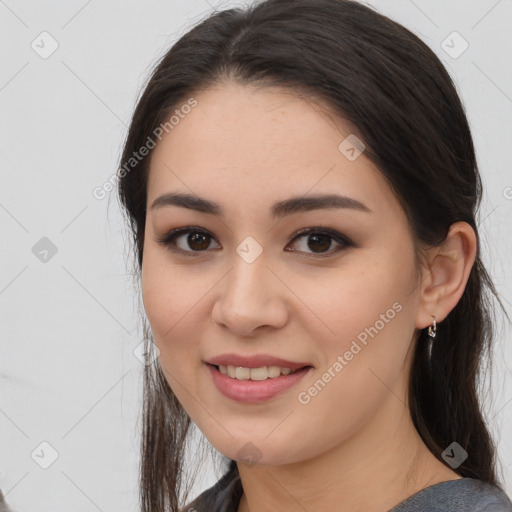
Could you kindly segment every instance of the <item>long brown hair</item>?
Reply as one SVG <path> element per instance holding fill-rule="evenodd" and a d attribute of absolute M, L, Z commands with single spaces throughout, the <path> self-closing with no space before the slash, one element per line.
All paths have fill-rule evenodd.
<path fill-rule="evenodd" d="M 351 0 L 265 0 L 248 7 L 215 12 L 183 36 L 166 53 L 155 68 L 137 104 L 125 142 L 118 179 L 119 198 L 127 216 L 134 249 L 135 273 L 139 278 L 142 264 L 148 177 L 150 156 L 126 168 L 133 154 L 155 137 L 155 130 L 168 120 L 169 116 L 198 91 L 228 79 L 240 84 L 272 85 L 306 93 L 326 103 L 334 113 L 354 125 L 366 147 L 365 155 L 379 167 L 406 213 L 416 242 L 426 247 L 442 244 L 452 222 L 467 221 L 478 235 L 475 217 L 481 198 L 481 183 L 471 134 L 463 106 L 452 80 L 438 58 L 420 39 L 404 27 L 368 7 Z M 496 449 L 485 422 L 478 394 L 485 351 L 491 367 L 492 354 L 494 298 L 505 311 L 481 259 L 480 242 L 477 256 L 461 299 L 440 326 L 429 357 L 426 331 L 419 332 L 410 375 L 409 406 L 414 423 L 425 444 L 440 461 L 443 450 L 455 440 L 470 456 L 455 470 L 459 475 L 483 480 L 499 487 L 496 475 Z M 183 469 L 191 420 L 168 385 L 159 363 L 145 366 L 140 482 L 142 512 L 177 511 L 182 502 L 182 488 L 186 479 Z M 151 340 L 150 328 L 144 324 L 145 339 Z"/>

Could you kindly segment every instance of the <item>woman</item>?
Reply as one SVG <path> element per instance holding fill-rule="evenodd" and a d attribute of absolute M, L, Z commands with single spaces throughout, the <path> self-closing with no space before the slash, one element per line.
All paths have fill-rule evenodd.
<path fill-rule="evenodd" d="M 469 510 L 512 511 L 512 504 L 499 485 L 493 441 L 483 419 L 476 386 L 481 358 L 492 342 L 491 303 L 486 291 L 497 294 L 482 262 L 475 216 L 482 192 L 467 118 L 449 75 L 433 52 L 408 30 L 365 6 L 349 0 L 267 0 L 245 10 L 218 11 L 183 36 L 160 61 L 137 105 L 124 148 L 119 175 L 119 195 L 131 227 L 144 307 L 148 319 L 140 501 L 144 512 L 178 511 L 189 498 L 184 492 L 186 446 L 191 425 L 196 425 L 229 465 L 224 477 L 181 510 L 235 511 L 306 510 L 366 511 Z M 152 338 L 160 353 L 155 365 L 150 364 L 155 353 Z"/>

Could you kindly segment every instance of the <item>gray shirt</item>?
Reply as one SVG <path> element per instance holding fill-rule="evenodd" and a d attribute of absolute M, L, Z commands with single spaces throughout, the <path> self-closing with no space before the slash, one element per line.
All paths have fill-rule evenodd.
<path fill-rule="evenodd" d="M 9 508 L 5 502 L 3 494 L 1 490 L 0 491 L 0 512 L 13 512 L 12 509 Z"/>
<path fill-rule="evenodd" d="M 424 489 L 416 493 L 392 508 L 387 512 L 512 512 L 512 503 L 504 491 L 483 481 L 471 478 L 462 478 L 462 479 L 438 483 Z M 243 492 L 241 482 L 236 464 L 232 462 L 229 471 L 214 485 L 202 493 L 193 501 L 183 508 L 180 512 L 236 512 Z"/>

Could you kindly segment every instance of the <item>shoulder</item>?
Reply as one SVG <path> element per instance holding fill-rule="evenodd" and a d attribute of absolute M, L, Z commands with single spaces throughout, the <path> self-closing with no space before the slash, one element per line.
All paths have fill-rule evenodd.
<path fill-rule="evenodd" d="M 228 470 L 220 480 L 214 485 L 203 492 L 195 499 L 180 510 L 180 512 L 236 512 L 243 492 L 243 490 L 236 464 L 233 460 Z"/>
<path fill-rule="evenodd" d="M 413 495 L 393 508 L 389 512 L 414 512 L 419 510 L 426 512 L 512 512 L 512 502 L 504 491 L 499 488 L 481 480 L 469 478 L 455 480 L 439 483 L 426 488 Z"/>

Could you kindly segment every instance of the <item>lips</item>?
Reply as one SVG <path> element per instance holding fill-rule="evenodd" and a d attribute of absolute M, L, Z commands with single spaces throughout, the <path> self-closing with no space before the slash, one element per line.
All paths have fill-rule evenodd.
<path fill-rule="evenodd" d="M 265 354 L 261 354 L 250 356 L 244 356 L 237 354 L 230 353 L 228 354 L 223 354 L 212 358 L 206 361 L 209 364 L 216 366 L 220 365 L 251 368 L 255 368 L 275 366 L 289 368 L 292 370 L 313 366 L 307 362 L 295 362 Z"/>
<path fill-rule="evenodd" d="M 240 403 L 253 404 L 262 404 L 290 390 L 314 370 L 312 366 L 305 367 L 297 370 L 289 374 L 263 380 L 251 380 L 253 379 L 241 380 L 225 375 L 218 370 L 215 365 L 206 363 L 205 366 L 213 384 L 216 388 L 223 396 Z M 289 365 L 290 361 L 279 359 Z"/>

